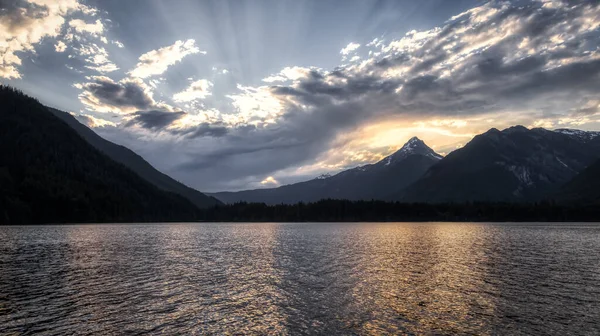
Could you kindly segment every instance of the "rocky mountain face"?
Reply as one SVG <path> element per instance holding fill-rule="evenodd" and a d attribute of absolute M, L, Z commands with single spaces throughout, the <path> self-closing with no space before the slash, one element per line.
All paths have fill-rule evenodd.
<path fill-rule="evenodd" d="M 362 166 L 344 171 L 334 175 L 323 175 L 312 180 L 270 189 L 260 189 L 235 192 L 224 192 L 211 194 L 225 203 L 233 203 L 242 201 L 249 202 L 263 202 L 269 204 L 308 202 L 317 201 L 321 199 L 339 199 L 360 200 L 383 199 L 398 192 L 418 179 L 432 166 L 441 160 L 442 156 L 436 153 L 418 138 L 414 137 L 407 142 L 401 149 L 391 155 L 376 163 Z"/>
<path fill-rule="evenodd" d="M 589 132 L 563 129 L 552 131 L 540 128 L 528 129 L 522 126 L 515 126 L 502 131 L 492 129 L 476 137 L 462 148 L 451 153 L 438 163 L 430 168 L 420 179 L 389 199 L 410 202 L 458 202 L 481 201 L 522 202 L 541 200 L 556 191 L 600 157 L 598 132 Z"/>

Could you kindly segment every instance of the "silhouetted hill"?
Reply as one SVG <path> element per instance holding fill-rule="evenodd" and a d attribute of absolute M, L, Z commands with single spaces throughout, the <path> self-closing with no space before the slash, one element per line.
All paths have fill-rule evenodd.
<path fill-rule="evenodd" d="M 242 201 L 249 202 L 259 202 L 269 204 L 291 204 L 299 202 L 312 202 L 325 199 L 369 200 L 374 199 L 384 199 L 391 194 L 398 192 L 419 178 L 433 165 L 439 161 L 442 157 L 431 149 L 422 141 L 416 137 L 409 140 L 400 150 L 376 163 L 363 166 L 341 172 L 333 176 L 322 176 L 312 180 L 294 184 L 282 186 L 278 188 L 250 190 L 237 192 L 226 192 L 211 194 L 226 203 L 233 203 Z"/>
<path fill-rule="evenodd" d="M 0 220 L 1 224 L 68 222 L 115 222 L 193 220 L 198 214 L 198 209 L 186 199 L 178 195 L 162 191 L 146 181 L 124 166 L 114 161 L 88 143 L 67 124 L 55 116 L 36 100 L 8 87 L 0 86 Z"/>
<path fill-rule="evenodd" d="M 433 167 L 420 179 L 391 199 L 407 202 L 464 202 L 475 201 L 498 202 L 519 202 L 540 200 L 554 192 L 600 156 L 600 152 L 594 143 L 596 135 L 577 132 L 551 131 L 542 128 L 528 129 L 522 126 L 516 126 L 501 131 L 493 129 L 477 136 L 464 147 L 451 153 Z"/>
<path fill-rule="evenodd" d="M 215 198 L 206 195 L 177 181 L 165 174 L 160 172 L 152 166 L 140 156 L 126 147 L 116 144 L 102 138 L 86 126 L 82 124 L 70 114 L 53 108 L 48 108 L 52 113 L 64 121 L 89 143 L 97 149 L 109 156 L 112 159 L 128 167 L 141 177 L 163 190 L 172 192 L 180 195 L 186 198 L 200 208 L 205 208 L 222 203 Z"/>

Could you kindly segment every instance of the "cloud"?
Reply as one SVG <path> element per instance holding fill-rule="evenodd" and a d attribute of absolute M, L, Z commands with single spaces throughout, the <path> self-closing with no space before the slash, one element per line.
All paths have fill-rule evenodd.
<path fill-rule="evenodd" d="M 136 125 L 148 129 L 152 130 L 163 129 L 167 127 L 177 120 L 183 117 L 187 113 L 183 112 L 169 112 L 154 110 L 149 111 L 143 111 L 137 112 L 133 114 L 133 118 L 128 121 L 125 126 L 130 127 Z"/>
<path fill-rule="evenodd" d="M 492 1 L 450 19 L 442 26 L 424 31 L 410 31 L 401 38 L 389 41 L 377 40 L 369 44 L 372 56 L 328 71 L 297 67 L 288 67 L 263 81 L 280 85 L 254 87 L 238 85 L 238 93 L 228 95 L 237 113 L 220 115 L 220 120 L 229 126 L 228 133 L 216 140 L 200 140 L 202 151 L 190 153 L 174 172 L 183 178 L 194 178 L 198 187 L 218 188 L 216 180 L 232 189 L 267 176 L 281 177 L 277 172 L 290 171 L 322 159 L 329 166 L 335 166 L 326 156 L 342 149 L 352 160 L 338 159 L 353 164 L 378 157 L 396 143 L 380 144 L 376 148 L 359 139 L 365 135 L 365 126 L 377 124 L 379 135 L 402 127 L 414 131 L 434 131 L 449 144 L 466 141 L 473 134 L 504 123 L 529 123 L 550 118 L 567 122 L 569 111 L 594 112 L 597 106 L 591 98 L 600 91 L 600 54 L 598 47 L 600 7 L 595 1 L 583 1 L 575 3 L 532 1 L 521 5 Z M 359 47 L 352 44 L 341 54 L 348 55 Z M 581 118 L 568 117 L 570 123 L 581 122 Z M 475 121 L 464 124 L 459 121 L 469 119 Z"/>
<path fill-rule="evenodd" d="M 200 50 L 195 44 L 195 40 L 191 39 L 184 41 L 180 40 L 175 42 L 173 45 L 150 51 L 140 56 L 139 61 L 133 70 L 128 73 L 133 77 L 144 78 L 156 75 L 159 75 L 165 72 L 169 66 L 173 65 L 182 60 L 185 56 L 198 53 L 207 53 Z"/>
<path fill-rule="evenodd" d="M 217 138 L 222 137 L 228 134 L 230 130 L 229 128 L 223 125 L 205 122 L 198 125 L 172 132 L 175 134 L 183 134 L 188 139 L 201 138 L 206 137 L 210 137 Z"/>
<path fill-rule="evenodd" d="M 268 83 L 283 82 L 290 80 L 294 81 L 305 78 L 308 78 L 312 76 L 318 76 L 321 69 L 313 67 L 312 68 L 300 67 L 295 66 L 293 67 L 287 67 L 283 69 L 278 73 L 267 77 L 261 80 Z"/>
<path fill-rule="evenodd" d="M 87 77 L 91 82 L 75 84 L 75 87 L 84 91 L 79 95 L 80 101 L 90 110 L 98 112 L 110 112 L 123 114 L 125 113 L 150 110 L 157 107 L 157 103 L 153 100 L 151 89 L 139 79 L 126 79 L 116 82 L 109 78 L 104 76 Z"/>
<path fill-rule="evenodd" d="M 257 87 L 253 87 L 238 85 L 237 88 L 240 92 L 235 94 L 227 95 L 227 98 L 231 99 L 233 105 L 237 112 L 236 114 L 225 117 L 225 122 L 234 125 L 253 125 L 274 123 L 280 117 L 284 110 L 284 103 L 277 97 L 272 94 L 270 87 L 266 86 Z"/>
<path fill-rule="evenodd" d="M 347 46 L 340 50 L 340 54 L 344 55 L 348 55 L 353 52 L 357 50 L 361 45 L 357 43 L 352 42 L 347 45 Z"/>
<path fill-rule="evenodd" d="M 229 128 L 226 126 L 217 122 L 201 122 L 203 116 L 194 115 L 181 111 L 175 112 L 171 112 L 159 110 L 152 110 L 148 111 L 140 111 L 129 114 L 125 116 L 125 121 L 122 126 L 129 129 L 136 128 L 146 135 L 160 133 L 163 137 L 163 139 L 168 138 L 178 142 L 181 138 L 187 141 L 204 138 L 217 138 L 225 136 L 229 133 Z"/>
<path fill-rule="evenodd" d="M 59 35 L 65 22 L 65 17 L 75 12 L 80 11 L 89 13 L 91 9 L 75 0 L 4 0 L 0 12 L 0 77 L 9 78 L 20 78 L 21 75 L 18 68 L 22 63 L 20 52 L 30 52 L 34 50 L 34 46 L 47 37 L 51 38 Z"/>
<path fill-rule="evenodd" d="M 93 23 L 87 23 L 83 20 L 79 19 L 74 19 L 69 22 L 69 26 L 75 29 L 79 33 L 88 33 L 95 36 L 98 36 L 104 32 L 104 26 L 102 22 L 98 19 Z"/>
<path fill-rule="evenodd" d="M 84 60 L 87 64 L 85 67 L 89 69 L 94 70 L 100 73 L 107 73 L 115 71 L 119 69 L 109 58 L 108 53 L 105 48 L 101 47 L 94 43 L 90 43 L 86 44 L 83 44 L 75 50 L 84 58 Z"/>
<path fill-rule="evenodd" d="M 600 114 L 600 100 L 591 98 L 592 99 L 584 99 L 585 102 L 581 104 L 581 106 L 576 107 L 572 112 L 573 117 L 574 116 L 590 116 L 598 114 Z"/>
<path fill-rule="evenodd" d="M 57 41 L 57 43 L 55 45 L 55 51 L 60 53 L 64 52 L 67 48 L 67 45 L 62 41 Z"/>
<path fill-rule="evenodd" d="M 173 96 L 173 100 L 180 102 L 188 102 L 199 99 L 204 99 L 212 94 L 211 90 L 213 83 L 205 79 L 202 79 L 191 83 L 189 87 L 185 90 L 181 92 L 177 93 Z"/>
<path fill-rule="evenodd" d="M 271 186 L 275 185 L 275 186 L 279 185 L 279 182 L 272 176 L 268 176 L 268 177 L 261 181 L 260 183 L 263 185 L 271 185 Z"/>
<path fill-rule="evenodd" d="M 93 116 L 85 114 L 79 114 L 71 113 L 72 115 L 82 123 L 87 126 L 91 128 L 114 127 L 118 125 L 115 123 L 101 118 L 97 118 Z"/>
<path fill-rule="evenodd" d="M 342 54 L 342 61 L 344 61 L 348 60 L 349 56 L 357 51 L 357 50 L 361 45 L 357 43 L 352 42 L 347 45 L 347 46 L 340 50 L 340 54 Z M 349 60 L 352 62 L 357 60 L 360 58 L 356 55 Z"/>

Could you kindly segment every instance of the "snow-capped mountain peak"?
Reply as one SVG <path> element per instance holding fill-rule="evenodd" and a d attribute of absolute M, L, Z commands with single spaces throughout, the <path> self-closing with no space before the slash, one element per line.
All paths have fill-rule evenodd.
<path fill-rule="evenodd" d="M 442 156 L 438 154 L 429 147 L 421 140 L 417 137 L 412 137 L 397 151 L 391 155 L 387 157 L 382 160 L 386 166 L 403 160 L 408 156 L 417 154 L 431 157 L 438 160 L 442 158 Z"/>

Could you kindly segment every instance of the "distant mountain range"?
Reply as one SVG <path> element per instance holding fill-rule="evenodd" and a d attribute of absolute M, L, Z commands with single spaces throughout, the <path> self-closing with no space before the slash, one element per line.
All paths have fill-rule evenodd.
<path fill-rule="evenodd" d="M 184 185 L 157 170 L 131 150 L 103 139 L 68 113 L 45 107 L 36 100 L 6 86 L 0 86 L 0 224 L 71 222 L 185 221 L 203 219 L 241 219 L 256 218 L 256 211 L 284 211 L 258 205 L 224 208 L 225 214 L 213 206 L 223 203 L 252 202 L 271 204 L 286 204 L 315 202 L 324 199 L 341 199 L 355 201 L 383 200 L 407 203 L 526 202 L 551 201 L 573 205 L 600 205 L 600 133 L 568 129 L 549 130 L 516 126 L 502 130 L 492 129 L 475 137 L 465 146 L 442 157 L 415 136 L 398 151 L 378 162 L 343 171 L 334 175 L 324 175 L 309 181 L 282 186 L 278 188 L 216 193 L 208 196 Z M 227 209 L 238 209 L 237 215 L 227 215 Z M 354 206 L 367 206 L 371 203 L 356 202 Z M 337 206 L 350 203 L 337 202 Z"/>
<path fill-rule="evenodd" d="M 108 142 L 90 133 L 89 129 L 64 115 L 59 119 L 38 101 L 8 87 L 0 86 L 0 224 L 31 223 L 50 223 L 158 221 L 186 221 L 198 219 L 199 208 L 183 196 L 164 190 L 168 187 L 177 188 L 177 182 L 157 172 L 146 162 L 127 149 Z M 205 207 L 217 202 L 205 196 Z M 111 156 L 124 156 L 114 161 Z M 151 182 L 139 175 L 153 178 Z M 157 187 L 167 180 L 167 186 Z"/>
<path fill-rule="evenodd" d="M 326 176 L 309 181 L 268 189 L 216 193 L 212 195 L 226 203 L 245 202 L 263 202 L 269 204 L 311 202 L 321 199 L 378 200 L 431 203 L 494 202 L 527 202 L 547 200 L 564 200 L 559 193 L 568 191 L 570 200 L 585 201 L 592 197 L 594 188 L 580 189 L 584 185 L 596 185 L 591 182 L 584 182 L 600 178 L 594 170 L 584 170 L 600 157 L 600 132 L 590 132 L 568 129 L 548 130 L 541 128 L 528 129 L 522 126 L 515 126 L 501 131 L 494 128 L 477 136 L 462 148 L 454 151 L 443 158 L 419 139 L 413 138 L 397 152 L 377 163 L 348 170 L 333 176 Z"/>
<path fill-rule="evenodd" d="M 436 153 L 418 138 L 414 137 L 407 142 L 400 150 L 376 163 L 362 166 L 341 172 L 333 176 L 325 175 L 309 181 L 268 189 L 260 189 L 237 192 L 224 192 L 211 194 L 225 203 L 234 203 L 242 201 L 272 204 L 306 202 L 313 202 L 322 199 L 337 199 L 360 200 L 382 199 L 399 192 L 418 179 L 431 167 L 441 160 L 442 156 Z"/>

